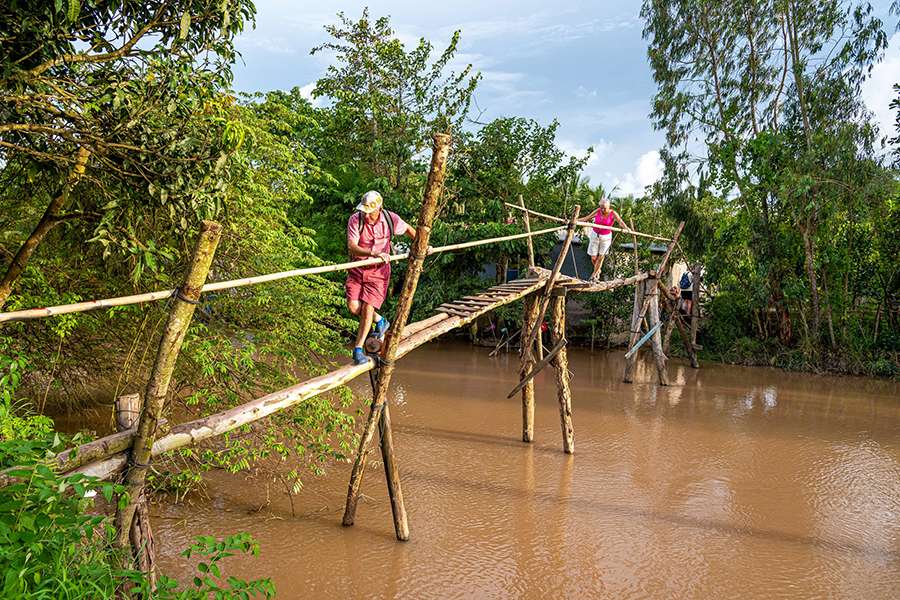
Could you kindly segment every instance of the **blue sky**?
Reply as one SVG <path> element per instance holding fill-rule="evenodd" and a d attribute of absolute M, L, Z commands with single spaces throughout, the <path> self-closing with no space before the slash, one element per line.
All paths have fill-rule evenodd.
<path fill-rule="evenodd" d="M 338 1 L 313 3 L 284 0 L 257 0 L 257 27 L 242 34 L 237 43 L 244 62 L 235 67 L 235 87 L 246 92 L 300 86 L 309 91 L 328 65 L 328 55 L 310 56 L 309 50 L 327 38 L 322 26 L 334 22 L 338 10 L 355 19 L 367 4 L 373 17 L 388 15 L 400 39 L 410 44 L 425 36 L 440 51 L 456 29 L 462 30 L 457 63 L 470 63 L 483 74 L 473 111 L 483 122 L 501 116 L 526 116 L 545 124 L 557 117 L 561 123 L 558 142 L 568 153 L 581 154 L 589 145 L 596 149 L 586 171 L 593 183 L 603 183 L 607 190 L 617 185 L 622 193 L 639 193 L 661 174 L 657 153 L 664 136 L 654 131 L 647 116 L 655 89 L 647 61 L 638 1 L 610 2 L 574 0 L 539 1 L 533 0 L 458 0 L 441 4 L 416 0 L 393 0 L 381 2 Z M 894 34 L 888 55 L 864 90 L 864 98 L 880 122 L 888 124 L 893 120 L 887 107 L 893 83 L 900 79 L 900 34 Z M 886 18 L 888 1 L 873 3 L 892 31 L 898 17 Z"/>

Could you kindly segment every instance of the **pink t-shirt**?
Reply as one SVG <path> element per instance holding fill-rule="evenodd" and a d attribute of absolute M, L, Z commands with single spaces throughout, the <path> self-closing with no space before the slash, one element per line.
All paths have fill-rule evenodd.
<path fill-rule="evenodd" d="M 594 223 L 599 225 L 612 226 L 615 220 L 615 212 L 611 209 L 608 214 L 604 217 L 601 211 L 597 212 L 594 218 Z M 598 227 L 594 227 L 593 231 L 601 236 L 611 235 L 612 231 L 610 229 Z"/>
<path fill-rule="evenodd" d="M 410 226 L 396 214 L 382 209 L 378 219 L 374 224 L 369 222 L 365 215 L 355 212 L 348 221 L 347 230 L 347 238 L 361 247 L 374 253 L 390 253 L 390 230 L 386 220 L 388 213 L 393 220 L 394 230 L 394 235 L 404 235 Z M 390 264 L 374 266 L 389 276 L 390 272 Z M 370 257 L 353 257 L 362 260 Z"/>

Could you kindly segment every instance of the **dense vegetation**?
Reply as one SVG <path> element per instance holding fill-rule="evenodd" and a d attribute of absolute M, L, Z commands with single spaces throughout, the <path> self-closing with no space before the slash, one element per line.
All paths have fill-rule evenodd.
<path fill-rule="evenodd" d="M 226 229 L 210 277 L 217 280 L 344 260 L 346 220 L 362 191 L 380 189 L 390 209 L 413 221 L 422 197 L 432 131 L 453 132 L 454 145 L 434 245 L 522 231 L 505 202 L 522 196 L 532 209 L 566 215 L 576 203 L 592 210 L 605 190 L 580 176 L 589 156 L 567 156 L 556 143 L 557 124 L 512 116 L 477 125 L 466 117 L 481 77 L 470 68 L 452 72 L 460 31 L 439 51 L 425 38 L 409 48 L 397 40 L 387 18 L 337 16 L 330 42 L 311 50 L 333 60 L 308 101 L 298 89 L 243 95 L 230 90 L 235 36 L 255 19 L 250 0 L 69 2 L 7 2 L 0 11 L 0 310 L 11 310 L 176 286 L 202 218 L 216 218 Z M 711 294 L 700 338 L 710 358 L 897 377 L 900 334 L 898 310 L 900 87 L 896 87 L 897 130 L 879 133 L 860 99 L 860 85 L 885 48 L 886 34 L 867 6 L 833 0 L 812 4 L 792 1 L 682 2 L 646 1 L 643 8 L 650 62 L 659 87 L 653 103 L 653 121 L 667 133 L 666 176 L 641 198 L 616 198 L 616 209 L 642 231 L 670 231 L 678 219 L 688 222 L 683 245 L 690 261 L 702 264 Z M 137 574 L 115 568 L 103 517 L 95 517 L 84 491 L 118 492 L 98 482 L 62 479 L 38 464 L 68 441 L 45 414 L 97 404 L 107 408 L 118 394 L 141 390 L 166 308 L 162 303 L 75 315 L 0 327 L 0 464 L 26 466 L 32 483 L 4 488 L 0 521 L 0 552 L 8 590 L 58 598 L 60 578 L 73 577 L 72 549 L 81 548 L 83 576 L 65 583 L 70 597 L 97 597 Z M 180 356 L 172 412 L 212 413 L 326 368 L 343 350 L 352 324 L 344 310 L 340 277 L 310 277 L 205 297 Z M 347 391 L 310 401 L 224 439 L 222 447 L 181 452 L 153 480 L 158 489 L 183 492 L 198 482 L 203 468 L 256 469 L 265 480 L 291 493 L 299 490 L 304 470 L 321 471 L 330 459 L 343 459 L 353 444 L 353 402 Z M 525 243 L 509 242 L 462 254 L 431 257 L 413 313 L 420 317 L 448 298 L 483 287 L 482 265 L 522 266 Z M 606 339 L 629 309 L 628 290 L 588 300 L 595 315 L 578 332 Z M 216 559 L 227 551 L 254 548 L 241 536 L 219 544 L 203 539 L 197 548 Z M 266 594 L 267 582 L 230 582 Z M 609 264 L 609 269 L 628 272 L 628 259 Z M 547 255 L 552 239 L 538 240 L 539 254 Z M 97 589 L 78 589 L 76 581 L 90 581 Z M 23 521 L 23 506 L 40 506 Z M 29 543 L 41 547 L 26 560 Z"/>

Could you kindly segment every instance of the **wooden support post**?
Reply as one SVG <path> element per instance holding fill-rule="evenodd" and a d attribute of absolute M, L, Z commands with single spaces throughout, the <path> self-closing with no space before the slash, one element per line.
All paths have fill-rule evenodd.
<path fill-rule="evenodd" d="M 533 442 L 534 418 L 534 382 L 530 379 L 522 389 L 522 441 L 528 443 Z M 534 293 L 525 297 L 522 331 L 526 332 L 531 330 L 536 320 L 539 303 L 538 295 Z M 535 364 L 534 353 L 527 351 L 523 343 L 520 349 L 520 380 L 533 370 Z M 540 343 L 540 337 L 537 342 Z"/>
<path fill-rule="evenodd" d="M 396 538 L 405 542 L 409 537 L 409 529 L 407 516 L 403 499 L 400 478 L 395 455 L 392 434 L 392 430 L 389 406 L 387 402 L 382 405 L 379 427 L 381 452 L 383 460 L 385 475 L 391 506 Z"/>
<path fill-rule="evenodd" d="M 695 348 L 691 342 L 686 325 L 677 309 L 677 297 L 672 297 L 668 289 L 660 282 L 658 282 L 658 289 L 669 303 L 670 317 L 670 322 L 673 322 L 678 329 L 686 352 L 690 360 L 691 367 L 697 369 L 700 367 Z M 664 344 L 664 353 L 668 354 L 668 347 Z"/>
<path fill-rule="evenodd" d="M 368 453 L 368 446 L 374 434 L 375 424 L 381 422 L 390 441 L 390 420 L 382 417 L 400 341 L 411 310 L 412 302 L 427 251 L 431 229 L 437 210 L 438 201 L 442 191 L 451 138 L 446 134 L 434 134 L 433 155 L 422 206 L 419 216 L 416 235 L 409 254 L 407 274 L 398 301 L 394 324 L 387 334 L 382 351 L 383 366 L 379 375 L 373 400 L 361 438 L 357 455 L 351 474 L 345 509 L 342 521 L 346 527 L 353 524 Z M 409 539 L 409 531 L 396 462 L 393 452 L 393 443 L 381 444 L 386 471 L 390 469 L 388 484 L 392 500 L 395 531 L 398 540 L 405 541 Z"/>
<path fill-rule="evenodd" d="M 552 340 L 555 346 L 563 345 L 553 359 L 552 363 L 555 368 L 559 408 L 564 452 L 568 454 L 573 454 L 575 449 L 572 416 L 572 403 L 569 376 L 567 353 L 565 346 L 566 312 L 566 297 L 563 289 L 563 293 L 556 295 L 552 298 L 552 325 L 551 332 Z"/>
<path fill-rule="evenodd" d="M 148 504 L 146 493 L 142 493 L 138 500 L 129 535 L 133 557 L 137 568 L 147 576 L 152 588 L 156 587 L 156 556 L 154 540 L 151 527 Z M 131 430 L 137 423 L 141 412 L 141 398 L 139 394 L 129 394 L 117 398 L 115 404 L 116 427 L 119 432 Z"/>
<path fill-rule="evenodd" d="M 669 381 L 667 371 L 667 359 L 663 352 L 660 328 L 657 328 L 651 339 L 651 345 L 656 365 L 660 385 L 669 386 Z M 657 279 L 651 278 L 645 282 L 645 292 L 649 300 L 648 325 L 651 328 L 655 327 L 660 321 Z"/>
<path fill-rule="evenodd" d="M 519 203 L 523 211 L 523 216 L 525 228 L 527 233 L 531 233 L 529 214 L 525 207 L 523 197 L 520 193 L 518 196 Z M 531 268 L 535 267 L 535 258 L 532 237 L 526 238 L 527 243 L 529 267 Z"/>
<path fill-rule="evenodd" d="M 534 326 L 527 336 L 523 332 L 523 346 L 530 352 L 531 345 L 535 339 L 540 337 L 541 326 L 550 303 L 550 296 L 558 278 L 561 269 L 563 265 L 570 245 L 574 236 L 575 228 L 580 210 L 580 206 L 576 205 L 568 224 L 566 237 L 560 250 L 560 253 L 548 279 L 541 297 L 537 320 Z"/>
<path fill-rule="evenodd" d="M 203 221 L 199 237 L 183 283 L 174 296 L 167 323 L 161 339 L 154 364 L 144 394 L 144 404 L 130 454 L 129 464 L 125 478 L 126 498 L 116 514 L 116 544 L 123 548 L 128 547 L 130 531 L 139 500 L 143 494 L 146 475 L 151 458 L 151 453 L 175 364 L 201 292 L 202 287 L 206 281 L 221 233 L 221 225 L 211 221 Z"/>
<path fill-rule="evenodd" d="M 646 309 L 646 305 L 644 301 L 644 287 L 643 282 L 637 282 L 635 285 L 632 317 L 631 318 L 629 343 L 627 349 L 629 352 L 634 346 L 640 337 L 644 312 Z M 627 383 L 633 382 L 633 372 L 637 359 L 637 352 L 633 355 L 626 358 L 624 376 L 623 380 Z"/>

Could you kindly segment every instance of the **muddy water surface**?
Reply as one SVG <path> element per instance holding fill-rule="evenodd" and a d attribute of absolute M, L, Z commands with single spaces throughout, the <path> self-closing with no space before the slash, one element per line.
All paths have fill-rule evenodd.
<path fill-rule="evenodd" d="M 636 385 L 621 384 L 622 355 L 571 350 L 576 455 L 563 455 L 552 371 L 537 376 L 536 444 L 520 443 L 520 401 L 504 399 L 516 381 L 517 361 L 512 355 L 489 359 L 486 350 L 447 342 L 423 347 L 398 364 L 392 415 L 412 538 L 408 543 L 395 542 L 381 465 L 375 460 L 366 475 L 356 526 L 345 529 L 340 524 L 350 465 L 332 465 L 327 477 L 310 481 L 296 501 L 294 518 L 286 500 L 273 486 L 267 507 L 265 485 L 226 473 L 209 476 L 209 500 L 194 500 L 191 506 L 155 505 L 155 530 L 165 572 L 184 577 L 191 564 L 177 554 L 195 535 L 249 532 L 261 542 L 261 557 L 228 563 L 228 573 L 249 577 L 271 576 L 283 598 L 900 598 L 900 386 L 889 382 L 792 374 L 771 370 L 708 365 L 696 372 L 673 360 L 670 388 L 658 388 L 649 362 L 639 367 Z"/>

